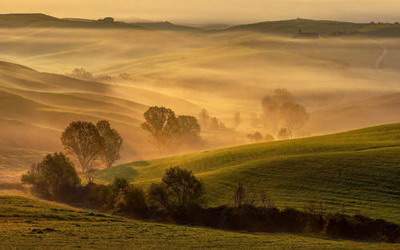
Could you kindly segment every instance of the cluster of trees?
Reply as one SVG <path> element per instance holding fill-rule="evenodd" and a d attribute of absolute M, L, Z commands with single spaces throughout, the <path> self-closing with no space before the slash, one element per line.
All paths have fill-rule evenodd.
<path fill-rule="evenodd" d="M 202 110 L 199 115 L 199 121 L 201 125 L 201 127 L 207 130 L 223 130 L 227 129 L 227 128 L 223 122 L 221 121 L 216 117 L 212 117 L 206 109 L 202 109 Z M 235 122 L 240 124 L 240 114 L 239 112 L 239 116 L 234 118 L 236 121 Z"/>
<path fill-rule="evenodd" d="M 149 108 L 144 114 L 145 121 L 142 125 L 143 129 L 150 133 L 153 139 L 154 143 L 161 152 L 184 146 L 193 146 L 201 144 L 201 139 L 200 134 L 201 128 L 196 118 L 192 116 L 180 115 L 182 116 L 177 116 L 173 110 L 163 107 L 154 106 Z"/>
<path fill-rule="evenodd" d="M 70 77 L 86 81 L 107 82 L 109 82 L 117 79 L 125 81 L 129 81 L 133 80 L 130 74 L 126 73 L 122 73 L 118 75 L 110 75 L 104 74 L 96 75 L 83 68 L 74 68 L 71 73 L 67 74 Z"/>
<path fill-rule="evenodd" d="M 103 120 L 93 124 L 92 122 L 82 121 L 78 121 L 70 123 L 61 136 L 61 141 L 67 153 L 71 156 L 78 162 L 81 172 L 87 179 L 90 183 L 92 181 L 95 168 L 95 162 L 101 160 L 106 167 L 111 167 L 114 162 L 120 158 L 120 152 L 123 142 L 123 140 L 117 130 L 113 129 L 108 121 Z"/>
<path fill-rule="evenodd" d="M 256 131 L 256 132 L 248 134 L 247 137 L 250 140 L 255 142 L 259 142 L 262 141 L 267 142 L 274 141 L 275 139 L 272 135 L 268 134 L 267 133 L 264 137 L 260 132 Z"/>
<path fill-rule="evenodd" d="M 391 242 L 400 242 L 400 226 L 383 220 L 377 220 L 358 215 L 354 216 L 349 216 L 342 214 L 325 214 L 321 210 L 313 209 L 306 211 L 302 211 L 290 208 L 278 209 L 265 192 L 255 196 L 249 195 L 244 185 L 240 183 L 234 192 L 233 199 L 233 206 L 205 207 L 205 187 L 190 171 L 177 167 L 166 170 L 161 182 L 150 186 L 147 191 L 131 184 L 125 179 L 117 178 L 111 185 L 101 185 L 93 183 L 82 185 L 73 165 L 66 156 L 61 153 L 45 156 L 42 162 L 33 166 L 30 170 L 22 179 L 24 183 L 32 184 L 34 192 L 46 198 L 60 200 L 87 207 L 116 212 L 129 216 L 160 221 L 174 222 L 179 224 L 203 226 L 221 229 L 260 232 L 323 233 L 330 237 L 360 240 L 369 240 Z"/>
<path fill-rule="evenodd" d="M 309 118 L 309 115 L 305 107 L 297 102 L 294 97 L 288 90 L 284 89 L 276 89 L 272 95 L 265 96 L 262 100 L 262 108 L 264 119 L 264 124 L 267 129 L 276 133 L 279 138 L 286 139 L 291 138 L 295 132 L 302 128 L 305 125 Z"/>

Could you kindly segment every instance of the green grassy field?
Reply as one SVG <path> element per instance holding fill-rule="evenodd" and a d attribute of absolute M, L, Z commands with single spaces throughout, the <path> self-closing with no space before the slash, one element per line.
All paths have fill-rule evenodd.
<path fill-rule="evenodd" d="M 158 182 L 165 171 L 169 167 L 178 166 L 192 170 L 205 183 L 209 205 L 232 204 L 233 191 L 239 182 L 244 183 L 250 192 L 255 193 L 265 190 L 279 207 L 293 207 L 302 209 L 313 201 L 323 202 L 328 212 L 360 213 L 375 218 L 381 218 L 400 223 L 400 146 L 400 124 L 393 124 L 332 135 L 302 139 L 250 145 L 204 152 L 156 160 L 130 163 L 99 172 L 97 176 L 97 182 L 110 182 L 116 177 L 124 177 L 139 185 L 145 186 L 153 182 Z"/>
<path fill-rule="evenodd" d="M 0 198 L 0 249 L 68 249 L 72 248 L 95 249 L 183 249 L 201 248 L 252 249 L 395 249 L 399 245 L 389 244 L 368 243 L 345 241 L 338 241 L 303 235 L 275 234 L 256 234 L 220 231 L 203 228 L 189 227 L 145 222 L 126 219 L 116 216 L 77 209 L 59 204 L 46 202 L 20 196 L 7 196 L 3 194 Z"/>

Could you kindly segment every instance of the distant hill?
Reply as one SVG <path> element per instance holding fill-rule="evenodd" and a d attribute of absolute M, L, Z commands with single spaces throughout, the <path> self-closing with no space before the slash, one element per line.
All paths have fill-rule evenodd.
<path fill-rule="evenodd" d="M 180 25 L 176 25 L 169 22 L 149 23 L 131 23 L 116 21 L 111 18 L 107 18 L 95 20 L 76 18 L 64 18 L 64 19 L 38 13 L 33 13 L 31 14 L 0 14 L 0 28 L 80 28 L 113 29 L 148 29 L 163 30 L 186 31 L 195 31 L 199 29 Z"/>
<path fill-rule="evenodd" d="M 281 35 L 289 35 L 294 36 L 300 33 L 315 33 L 324 36 L 347 36 L 351 35 L 368 36 L 374 36 L 395 37 L 400 36 L 400 24 L 396 23 L 395 24 L 389 23 L 359 23 L 335 21 L 302 19 L 297 19 L 278 21 L 270 21 L 234 26 L 224 30 L 227 31 L 247 31 L 258 32 Z"/>

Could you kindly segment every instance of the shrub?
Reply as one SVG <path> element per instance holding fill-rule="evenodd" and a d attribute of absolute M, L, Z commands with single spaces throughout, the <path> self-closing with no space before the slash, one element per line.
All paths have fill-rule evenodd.
<path fill-rule="evenodd" d="M 167 170 L 162 180 L 167 194 L 168 200 L 168 204 L 173 207 L 186 207 L 194 205 L 200 205 L 203 201 L 204 189 L 202 183 L 194 176 L 192 172 L 178 167 L 176 167 Z"/>
<path fill-rule="evenodd" d="M 120 212 L 131 215 L 136 216 L 142 217 L 147 217 L 148 209 L 146 202 L 145 194 L 143 190 L 132 185 L 131 184 L 128 188 L 120 192 L 118 196 L 116 197 L 114 207 L 116 209 Z"/>
<path fill-rule="evenodd" d="M 66 200 L 71 199 L 74 193 L 76 192 L 80 185 L 80 180 L 71 161 L 62 153 L 56 153 L 51 155 L 47 155 L 41 162 L 32 166 L 28 173 L 22 176 L 22 183 L 31 184 L 34 192 L 45 198 L 61 200 Z"/>

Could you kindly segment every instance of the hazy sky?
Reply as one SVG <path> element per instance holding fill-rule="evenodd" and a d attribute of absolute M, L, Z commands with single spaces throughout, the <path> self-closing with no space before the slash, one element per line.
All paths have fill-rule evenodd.
<path fill-rule="evenodd" d="M 270 20 L 294 18 L 299 17 L 310 18 L 364 21 L 400 21 L 400 0 L 0 0 L 0 11 L 4 13 L 27 12 L 41 12 L 61 17 L 83 17 L 96 18 L 105 16 L 124 17 L 134 17 L 153 20 L 163 20 L 191 22 L 250 22 L 262 20 Z"/>

